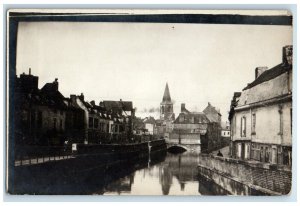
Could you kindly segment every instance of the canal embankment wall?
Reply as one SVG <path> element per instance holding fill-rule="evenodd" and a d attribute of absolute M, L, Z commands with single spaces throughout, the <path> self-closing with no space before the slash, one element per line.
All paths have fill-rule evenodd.
<path fill-rule="evenodd" d="M 49 180 L 54 181 L 65 181 L 65 179 L 76 179 L 83 177 L 96 171 L 106 171 L 110 168 L 119 168 L 119 165 L 126 166 L 113 172 L 115 176 L 122 176 L 126 173 L 122 171 L 127 169 L 126 165 L 133 165 L 133 168 L 143 167 L 145 165 L 152 164 L 162 159 L 166 154 L 166 144 L 164 140 L 153 140 L 155 141 L 120 145 L 77 145 L 77 152 L 72 154 L 71 158 L 30 164 L 21 164 L 18 166 L 13 166 L 12 172 L 9 174 L 13 176 L 8 191 L 13 194 L 17 193 L 22 195 L 28 186 L 29 185 L 38 182 L 47 182 L 44 184 L 49 184 Z M 150 145 L 151 150 L 148 149 Z"/>
<path fill-rule="evenodd" d="M 250 162 L 228 158 L 201 154 L 199 160 L 198 171 L 200 175 L 205 177 L 213 181 L 234 195 L 277 195 L 288 194 L 291 189 L 292 176 L 291 169 L 286 167 L 256 162 Z"/>

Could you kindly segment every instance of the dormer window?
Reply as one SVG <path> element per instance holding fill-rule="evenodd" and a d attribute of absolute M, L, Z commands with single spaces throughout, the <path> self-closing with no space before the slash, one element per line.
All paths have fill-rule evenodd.
<path fill-rule="evenodd" d="M 180 116 L 179 119 L 179 121 L 180 123 L 184 122 L 184 116 Z"/>

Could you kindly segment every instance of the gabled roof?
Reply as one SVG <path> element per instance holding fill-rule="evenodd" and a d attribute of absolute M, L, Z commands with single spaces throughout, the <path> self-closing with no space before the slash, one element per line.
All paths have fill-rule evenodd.
<path fill-rule="evenodd" d="M 133 107 L 133 105 L 131 101 L 103 101 L 103 104 L 106 110 L 114 110 L 114 109 L 126 111 L 132 111 Z"/>
<path fill-rule="evenodd" d="M 214 113 L 212 114 L 216 114 L 221 115 L 219 111 L 214 107 L 209 103 L 211 102 L 208 102 L 208 106 L 203 110 L 203 113 L 207 114 L 211 113 L 210 114 Z"/>
<path fill-rule="evenodd" d="M 257 85 L 275 78 L 280 75 L 292 69 L 292 66 L 290 65 L 285 65 L 281 63 L 281 64 L 278 65 L 264 72 L 257 78 L 252 82 L 247 85 L 243 90 L 243 91 L 251 88 Z"/>
<path fill-rule="evenodd" d="M 163 97 L 162 102 L 167 102 L 167 103 L 171 102 L 171 99 L 169 90 L 168 83 L 166 83 L 166 85 Z"/>
<path fill-rule="evenodd" d="M 204 113 L 200 112 L 192 112 L 190 113 L 180 113 L 179 115 L 174 122 L 176 124 L 194 124 L 208 123 L 210 122 L 208 118 Z M 181 116 L 183 119 L 183 121 L 180 121 Z"/>
<path fill-rule="evenodd" d="M 155 124 L 156 122 L 154 118 L 152 117 L 147 117 L 142 121 L 145 123 L 151 124 Z"/>

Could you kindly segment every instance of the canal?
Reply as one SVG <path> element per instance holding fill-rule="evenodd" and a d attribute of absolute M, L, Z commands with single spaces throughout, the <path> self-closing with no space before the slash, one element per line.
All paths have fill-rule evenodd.
<path fill-rule="evenodd" d="M 126 176 L 110 183 L 105 187 L 102 194 L 107 195 L 224 195 L 229 194 L 217 185 L 203 178 L 199 177 L 197 169 L 199 158 L 199 152 L 185 152 L 181 154 L 175 154 L 167 153 L 164 161 L 158 163 L 153 165 L 149 165 L 148 167 L 137 170 Z"/>
<path fill-rule="evenodd" d="M 209 181 L 198 175 L 197 167 L 199 159 L 199 152 L 186 152 L 179 154 L 173 154 L 165 152 L 160 152 L 144 158 L 128 161 L 123 161 L 108 165 L 98 165 L 91 169 L 65 175 L 61 172 L 54 174 L 41 174 L 41 168 L 37 169 L 36 175 L 33 175 L 35 172 L 25 167 L 16 169 L 17 177 L 15 180 L 15 193 L 20 194 L 60 194 L 83 195 L 165 195 L 225 195 L 229 193 L 227 192 L 214 183 Z"/>

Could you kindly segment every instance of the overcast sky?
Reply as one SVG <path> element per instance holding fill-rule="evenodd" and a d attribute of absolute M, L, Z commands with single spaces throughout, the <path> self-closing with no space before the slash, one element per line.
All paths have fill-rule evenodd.
<path fill-rule="evenodd" d="M 23 22 L 19 24 L 17 46 L 17 75 L 27 71 L 30 66 L 33 75 L 39 76 L 39 87 L 58 78 L 60 92 L 67 97 L 71 94 L 77 94 L 84 93 L 86 100 L 94 100 L 98 103 L 103 100 L 116 100 L 133 101 L 134 107 L 137 107 L 137 116 L 159 116 L 158 110 L 163 94 L 166 82 L 168 82 L 176 116 L 180 113 L 180 103 L 186 103 L 186 108 L 193 111 L 202 111 L 209 102 L 221 110 L 223 122 L 227 119 L 231 99 L 234 92 L 242 90 L 247 84 L 254 80 L 254 69 L 258 66 L 266 66 L 270 68 L 282 62 L 282 46 L 292 44 L 292 26 L 287 26 L 194 24 L 142 23 L 82 23 L 60 22 Z"/>

